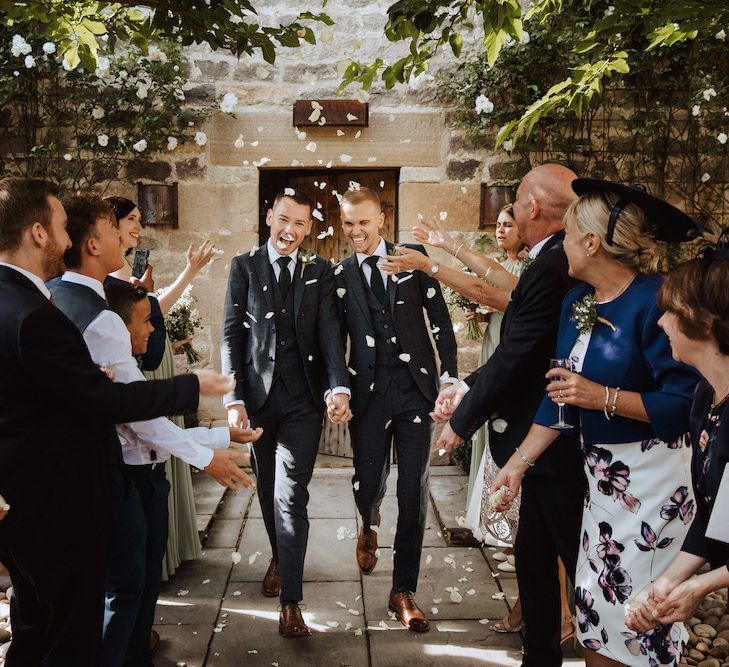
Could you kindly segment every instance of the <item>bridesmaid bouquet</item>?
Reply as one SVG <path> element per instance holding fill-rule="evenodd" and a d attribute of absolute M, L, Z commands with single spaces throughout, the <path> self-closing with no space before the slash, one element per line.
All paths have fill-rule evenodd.
<path fill-rule="evenodd" d="M 192 285 L 188 285 L 179 299 L 170 309 L 164 319 L 166 331 L 172 341 L 179 341 L 192 337 L 196 329 L 202 325 L 202 319 L 196 306 L 197 300 L 192 294 Z M 183 347 L 188 363 L 192 364 L 201 360 L 202 356 L 194 348 L 191 343 L 186 343 Z"/>
<path fill-rule="evenodd" d="M 470 299 L 455 291 L 449 287 L 444 287 L 444 295 L 447 305 L 452 308 L 456 307 L 470 310 L 474 312 L 483 312 L 479 305 Z M 473 318 L 467 322 L 467 339 L 475 341 L 480 340 L 483 336 L 483 332 L 477 320 Z M 467 270 L 466 273 L 472 273 Z"/>

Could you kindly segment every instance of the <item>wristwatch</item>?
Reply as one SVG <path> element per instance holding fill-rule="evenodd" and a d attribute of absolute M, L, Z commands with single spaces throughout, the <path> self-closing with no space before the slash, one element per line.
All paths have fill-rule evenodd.
<path fill-rule="evenodd" d="M 436 263 L 430 266 L 430 268 L 429 273 L 430 277 L 434 277 L 438 272 L 440 268 L 439 264 L 437 263 Z"/>

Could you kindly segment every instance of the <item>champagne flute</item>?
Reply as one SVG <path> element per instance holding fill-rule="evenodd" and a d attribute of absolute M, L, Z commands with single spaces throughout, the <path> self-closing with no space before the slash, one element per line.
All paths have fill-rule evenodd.
<path fill-rule="evenodd" d="M 567 423 L 564 419 L 564 401 L 557 400 L 558 410 L 558 422 L 551 425 L 551 428 L 560 429 L 569 429 L 573 428 L 573 424 Z M 573 364 L 571 359 L 550 359 L 550 369 L 557 368 L 562 368 L 571 371 L 573 370 Z"/>

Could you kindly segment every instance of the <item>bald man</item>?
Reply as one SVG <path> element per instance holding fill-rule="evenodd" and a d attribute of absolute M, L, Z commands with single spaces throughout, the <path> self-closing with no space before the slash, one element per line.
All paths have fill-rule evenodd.
<path fill-rule="evenodd" d="M 436 446 L 449 450 L 471 437 L 485 422 L 489 420 L 489 443 L 495 463 L 501 468 L 527 434 L 545 391 L 545 376 L 554 353 L 562 300 L 574 283 L 568 274 L 568 263 L 561 244 L 564 237 L 562 218 L 568 206 L 576 197 L 570 185 L 576 174 L 562 165 L 546 164 L 532 169 L 520 183 L 513 206 L 514 217 L 521 237 L 530 248 L 531 264 L 526 268 L 513 292 L 502 323 L 500 344 L 486 363 L 459 385 L 442 391 L 436 404 L 435 419 L 449 420 Z M 555 443 L 529 470 L 523 481 L 519 526 L 515 546 L 517 576 L 525 626 L 523 667 L 550 667 L 562 664 L 560 645 L 561 620 L 558 569 L 558 556 L 562 559 L 568 574 L 574 581 L 585 482 L 582 470 L 579 444 L 573 431 L 564 431 Z M 492 427 L 498 419 L 499 430 Z"/>

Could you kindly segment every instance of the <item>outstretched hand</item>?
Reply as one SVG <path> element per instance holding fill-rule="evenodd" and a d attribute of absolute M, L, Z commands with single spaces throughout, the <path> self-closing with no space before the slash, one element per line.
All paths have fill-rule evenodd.
<path fill-rule="evenodd" d="M 206 239 L 195 251 L 192 242 L 189 246 L 186 253 L 187 264 L 186 269 L 192 276 L 196 275 L 206 266 L 210 263 L 220 259 L 220 256 L 216 254 L 214 245 L 210 240 Z"/>
<path fill-rule="evenodd" d="M 387 255 L 386 260 L 378 265 L 383 270 L 390 275 L 413 270 L 427 271 L 431 264 L 429 257 L 416 249 L 400 246 L 397 255 Z"/>
<path fill-rule="evenodd" d="M 197 375 L 199 383 L 199 392 L 201 396 L 222 396 L 235 388 L 235 379 L 231 377 L 223 375 L 209 369 L 194 370 L 194 374 Z"/>
<path fill-rule="evenodd" d="M 430 245 L 434 247 L 442 248 L 450 252 L 454 249 L 455 241 L 451 235 L 434 219 L 428 221 L 424 219 L 419 221 L 422 226 L 413 226 L 413 237 L 420 243 Z"/>
<path fill-rule="evenodd" d="M 221 485 L 230 489 L 238 495 L 239 491 L 237 484 L 241 484 L 244 488 L 253 488 L 255 484 L 252 478 L 240 469 L 239 465 L 247 464 L 249 457 L 246 452 L 231 448 L 229 449 L 217 449 L 213 450 L 213 458 L 208 466 L 204 468 L 204 471 L 216 480 Z"/>

